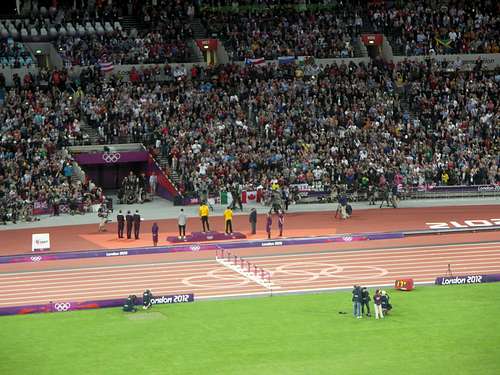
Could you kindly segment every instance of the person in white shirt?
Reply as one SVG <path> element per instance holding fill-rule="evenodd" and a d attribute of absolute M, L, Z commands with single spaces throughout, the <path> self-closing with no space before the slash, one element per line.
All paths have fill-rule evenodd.
<path fill-rule="evenodd" d="M 316 188 L 320 188 L 321 186 L 321 180 L 323 173 L 323 171 L 320 166 L 317 166 L 316 169 L 313 170 L 314 182 Z"/>
<path fill-rule="evenodd" d="M 150 175 L 149 179 L 149 183 L 151 195 L 151 198 L 155 195 L 157 186 L 157 177 L 156 172 L 154 172 Z"/>
<path fill-rule="evenodd" d="M 187 218 L 185 214 L 184 215 L 184 211 L 181 207 L 180 213 L 178 217 L 178 223 L 179 235 L 179 239 L 185 239 L 185 234 Z"/>

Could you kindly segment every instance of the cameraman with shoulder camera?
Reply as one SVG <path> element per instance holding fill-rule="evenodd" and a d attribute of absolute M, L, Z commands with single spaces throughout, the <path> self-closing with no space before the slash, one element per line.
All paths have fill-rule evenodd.
<path fill-rule="evenodd" d="M 105 203 L 102 203 L 99 209 L 98 210 L 98 216 L 100 219 L 99 228 L 99 232 L 106 231 L 106 230 L 105 226 L 108 221 L 108 218 L 109 212 L 107 208 Z"/>

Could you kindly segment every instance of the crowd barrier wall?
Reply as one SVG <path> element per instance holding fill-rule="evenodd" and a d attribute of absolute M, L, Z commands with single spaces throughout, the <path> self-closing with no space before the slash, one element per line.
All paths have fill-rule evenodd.
<path fill-rule="evenodd" d="M 122 297 L 124 298 L 87 301 L 64 301 L 50 302 L 43 304 L 16 306 L 0 307 L 0 316 L 5 315 L 22 315 L 36 313 L 59 312 L 93 309 L 115 307 L 123 306 L 126 300 L 127 296 Z M 165 304 L 172 304 L 194 302 L 194 294 L 190 293 L 185 294 L 168 295 L 158 296 L 153 296 L 152 303 L 154 305 Z M 138 307 L 143 304 L 142 297 L 138 296 L 136 302 Z"/>
<path fill-rule="evenodd" d="M 455 62 L 458 58 L 462 60 L 461 70 L 467 71 L 473 69 L 478 58 L 483 61 L 483 70 L 493 70 L 500 67 L 500 53 L 494 54 L 469 54 L 447 55 L 421 56 L 394 56 L 391 62 L 398 63 L 406 60 L 422 62 L 429 58 L 436 61 L 447 61 L 451 63 Z M 12 68 L 3 68 L 2 71 L 6 79 L 7 86 L 13 86 L 13 75 L 17 74 L 22 78 L 30 71 L 34 76 L 38 75 L 39 68 L 34 66 L 28 67 L 24 67 L 16 69 Z M 316 64 L 321 65 L 325 65 L 334 63 L 339 64 L 348 64 L 352 62 L 356 64 L 370 62 L 370 58 L 365 57 L 363 58 L 343 58 L 315 59 Z M 124 79 L 128 81 L 128 73 L 134 68 L 138 70 L 145 68 L 153 68 L 157 66 L 162 66 L 165 64 L 131 64 L 127 65 L 115 65 L 112 73 L 124 73 Z M 177 67 L 185 67 L 188 75 L 192 66 L 208 66 L 205 62 L 194 62 L 190 63 L 173 63 L 169 64 L 173 70 Z M 74 66 L 69 69 L 69 77 L 78 77 L 83 69 L 89 68 L 86 66 Z M 173 77 L 167 77 L 162 70 L 161 73 L 154 78 L 158 81 L 164 81 Z M 265 64 L 278 64 L 278 60 L 266 60 Z M 236 61 L 234 63 L 243 65 L 245 61 Z M 59 64 L 52 64 L 57 67 Z"/>

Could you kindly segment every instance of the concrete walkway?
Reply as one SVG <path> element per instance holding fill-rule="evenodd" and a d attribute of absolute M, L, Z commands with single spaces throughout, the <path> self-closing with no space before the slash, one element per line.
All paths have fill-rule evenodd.
<path fill-rule="evenodd" d="M 198 217 L 198 205 L 186 206 L 174 206 L 172 202 L 167 201 L 156 196 L 153 201 L 142 204 L 124 205 L 114 204 L 114 212 L 109 217 L 116 222 L 116 213 L 121 209 L 125 214 L 128 209 L 133 213 L 137 209 L 145 220 L 158 220 L 163 219 L 176 218 L 182 207 L 187 217 Z M 0 232 L 14 229 L 35 228 L 98 223 L 99 219 L 96 213 L 88 213 L 84 215 L 77 215 L 73 216 L 66 214 L 56 217 L 45 215 L 40 217 L 40 221 L 28 223 L 20 223 L 14 224 L 10 223 L 4 226 L 0 225 Z M 451 206 L 474 205 L 498 205 L 500 217 L 500 197 L 495 198 L 470 198 L 448 199 L 406 200 L 400 202 L 400 207 L 412 208 L 415 207 L 436 207 Z M 328 211 L 335 211 L 338 204 L 326 203 L 295 204 L 289 207 L 289 212 Z M 252 207 L 256 208 L 258 213 L 266 213 L 271 208 L 258 204 L 244 205 L 244 211 L 234 210 L 234 215 L 248 215 Z M 366 209 L 379 209 L 379 205 L 369 206 L 367 202 L 351 202 L 353 210 Z M 216 205 L 213 212 L 210 213 L 211 216 L 221 216 L 226 207 L 221 205 Z M 385 210 L 394 208 L 382 208 Z"/>

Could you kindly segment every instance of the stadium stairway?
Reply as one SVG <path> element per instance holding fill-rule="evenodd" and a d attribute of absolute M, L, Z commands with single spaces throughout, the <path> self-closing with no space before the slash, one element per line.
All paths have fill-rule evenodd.
<path fill-rule="evenodd" d="M 206 29 L 203 24 L 199 18 L 193 18 L 190 23 L 191 28 L 193 31 L 193 39 L 187 40 L 187 44 L 190 49 L 191 53 L 191 61 L 199 63 L 204 62 L 204 58 L 202 52 L 196 43 L 195 39 L 202 39 L 207 38 L 208 34 Z"/>
<path fill-rule="evenodd" d="M 92 128 L 91 126 L 86 123 L 85 119 L 81 119 L 80 122 L 80 126 L 81 130 L 89 135 L 89 140 L 91 145 L 95 145 L 99 144 L 99 140 L 100 138 L 98 133 L 96 129 Z"/>
<path fill-rule="evenodd" d="M 169 175 L 170 179 L 174 184 L 177 188 L 178 187 L 181 181 L 180 177 L 176 171 L 172 170 L 171 170 Z"/>
<path fill-rule="evenodd" d="M 363 57 L 368 57 L 368 52 L 366 47 L 361 40 L 361 39 L 359 36 L 356 40 L 356 41 L 353 46 L 354 48 L 354 56 L 356 57 L 360 57 L 365 58 Z"/>
<path fill-rule="evenodd" d="M 134 16 L 123 16 L 120 20 L 120 22 L 124 30 L 129 34 L 132 29 L 136 29 L 138 31 L 142 30 L 146 27 L 145 26 L 139 19 Z"/>
<path fill-rule="evenodd" d="M 173 182 L 176 187 L 178 187 L 181 180 L 179 175 L 176 171 L 172 170 L 171 170 L 169 161 L 168 157 L 160 155 L 159 155 L 155 158 L 158 163 L 163 170 L 168 169 L 169 171 L 169 179 Z"/>
<path fill-rule="evenodd" d="M 207 37 L 208 35 L 207 31 L 203 24 L 199 18 L 193 18 L 190 24 L 193 31 L 193 35 L 194 39 L 202 39 Z"/>
<path fill-rule="evenodd" d="M 204 62 L 204 59 L 203 54 L 200 49 L 196 43 L 194 39 L 188 39 L 186 43 L 189 48 L 190 52 L 190 61 L 196 63 L 200 63 Z"/>

